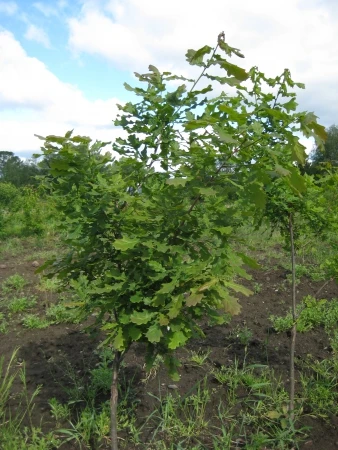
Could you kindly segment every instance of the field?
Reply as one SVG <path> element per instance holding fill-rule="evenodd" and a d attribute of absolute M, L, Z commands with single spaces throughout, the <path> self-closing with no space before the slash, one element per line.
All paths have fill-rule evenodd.
<path fill-rule="evenodd" d="M 325 280 L 321 268 L 331 248 L 315 241 L 304 242 L 297 259 L 297 297 L 303 308 L 300 316 L 296 352 L 296 418 L 294 427 L 290 425 L 287 412 L 289 380 L 290 324 L 287 314 L 290 310 L 291 292 L 289 255 L 283 250 L 280 236 L 245 229 L 238 232 L 251 236 L 252 254 L 261 264 L 261 269 L 249 270 L 252 278 L 243 282 L 255 293 L 249 297 L 241 297 L 242 311 L 225 325 L 214 327 L 203 326 L 205 337 L 191 340 L 186 348 L 178 352 L 182 365 L 180 369 L 181 379 L 177 382 L 170 381 L 160 358 L 151 372 L 144 371 L 143 346 L 134 344 L 128 354 L 120 374 L 119 431 L 121 449 L 216 449 L 283 449 L 292 448 L 326 450 L 338 448 L 338 286 L 334 280 Z M 2 241 L 0 257 L 0 324 L 1 356 L 4 360 L 0 385 L 0 433 L 3 450 L 30 449 L 109 449 L 109 394 L 111 379 L 111 353 L 97 348 L 103 335 L 89 335 L 84 331 L 86 324 L 80 323 L 68 305 L 70 293 L 58 291 L 58 284 L 35 273 L 36 267 L 55 254 L 62 252 L 56 235 L 50 232 L 44 237 L 10 238 Z"/>

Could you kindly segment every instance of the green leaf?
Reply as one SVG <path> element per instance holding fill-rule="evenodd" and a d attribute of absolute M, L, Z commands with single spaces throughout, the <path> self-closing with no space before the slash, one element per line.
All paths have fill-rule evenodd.
<path fill-rule="evenodd" d="M 282 176 L 286 176 L 290 175 L 290 171 L 281 166 L 282 165 L 276 164 L 275 166 L 275 170 L 278 174 Z"/>
<path fill-rule="evenodd" d="M 236 122 L 240 125 L 241 125 L 245 124 L 247 120 L 248 114 L 244 113 L 240 113 L 228 105 L 228 103 L 226 103 L 218 105 L 219 110 L 227 114 L 229 119 Z"/>
<path fill-rule="evenodd" d="M 171 178 L 166 180 L 166 184 L 176 186 L 182 185 L 180 186 L 185 186 L 185 185 L 188 180 L 187 178 L 182 178 L 176 177 L 178 178 Z"/>
<path fill-rule="evenodd" d="M 173 281 L 169 283 L 164 283 L 160 289 L 160 290 L 156 292 L 159 294 L 166 294 L 170 293 L 175 289 L 177 282 L 175 279 L 174 281 Z"/>
<path fill-rule="evenodd" d="M 229 226 L 227 227 L 214 227 L 213 229 L 217 231 L 221 234 L 225 236 L 228 236 L 232 234 L 233 230 L 233 228 Z"/>
<path fill-rule="evenodd" d="M 188 131 L 192 131 L 201 128 L 205 128 L 210 125 L 216 124 L 218 121 L 218 119 L 210 117 L 206 118 L 208 119 L 200 119 L 192 121 L 189 121 L 184 124 L 185 128 Z"/>
<path fill-rule="evenodd" d="M 314 123 L 311 123 L 311 127 L 318 136 L 324 141 L 326 141 L 327 137 L 327 133 L 325 127 L 321 125 L 316 122 L 312 122 Z"/>
<path fill-rule="evenodd" d="M 252 130 L 258 135 L 261 135 L 264 130 L 264 128 L 262 124 L 258 122 L 254 122 L 251 126 Z"/>
<path fill-rule="evenodd" d="M 153 318 L 156 313 L 147 311 L 148 310 L 145 310 L 141 312 L 135 311 L 130 317 L 130 321 L 138 325 L 142 325 L 147 323 Z"/>
<path fill-rule="evenodd" d="M 264 208 L 266 204 L 266 194 L 263 190 L 261 186 L 256 183 L 252 183 L 246 188 L 245 192 L 248 198 L 248 201 L 254 203 L 257 208 L 264 209 Z"/>
<path fill-rule="evenodd" d="M 217 194 L 216 191 L 215 191 L 211 188 L 198 188 L 198 192 L 203 195 L 208 196 L 215 196 Z"/>
<path fill-rule="evenodd" d="M 223 298 L 222 304 L 224 311 L 232 316 L 240 314 L 241 310 L 241 306 L 238 301 L 238 299 L 229 295 L 228 296 Z"/>
<path fill-rule="evenodd" d="M 245 296 L 249 296 L 253 294 L 253 292 L 249 289 L 244 286 L 238 284 L 231 281 L 223 281 L 224 285 L 230 288 L 236 292 L 239 292 L 245 295 Z"/>
<path fill-rule="evenodd" d="M 236 77 L 224 77 L 214 76 L 207 74 L 205 74 L 206 77 L 212 80 L 217 81 L 221 84 L 223 85 L 226 84 L 230 86 L 237 86 L 241 83 L 240 82 Z"/>
<path fill-rule="evenodd" d="M 173 332 L 169 338 L 168 343 L 168 348 L 172 350 L 173 350 L 183 345 L 184 345 L 188 338 L 187 337 L 182 331 L 175 331 L 177 332 Z"/>
<path fill-rule="evenodd" d="M 68 138 L 66 139 L 70 138 L 74 130 L 74 129 L 67 131 L 65 135 L 65 138 Z"/>
<path fill-rule="evenodd" d="M 233 136 L 229 134 L 220 127 L 216 125 L 213 126 L 215 132 L 218 134 L 222 142 L 228 143 L 231 144 L 236 144 L 238 141 L 232 137 Z"/>
<path fill-rule="evenodd" d="M 167 326 L 169 323 L 169 319 L 163 314 L 160 313 L 159 316 L 159 324 L 162 326 Z"/>
<path fill-rule="evenodd" d="M 135 341 L 139 340 L 142 336 L 142 332 L 138 327 L 131 325 L 129 325 L 127 329 L 129 335 L 132 340 Z"/>
<path fill-rule="evenodd" d="M 238 302 L 238 298 L 232 297 L 229 293 L 229 291 L 219 284 L 216 288 L 216 289 L 219 295 L 222 300 L 222 306 L 225 312 L 229 313 L 231 315 L 237 315 L 239 314 L 241 310 L 241 306 Z"/>
<path fill-rule="evenodd" d="M 244 81 L 248 79 L 249 78 L 249 74 L 242 68 L 236 65 L 232 64 L 227 61 L 223 60 L 220 64 L 221 67 L 226 70 L 229 76 L 233 76 L 240 81 Z"/>
<path fill-rule="evenodd" d="M 296 167 L 294 167 L 290 169 L 291 173 L 291 176 L 287 178 L 289 185 L 298 192 L 303 194 L 306 190 L 306 185 L 304 177 L 299 173 Z"/>
<path fill-rule="evenodd" d="M 271 410 L 266 413 L 266 416 L 270 419 L 279 419 L 281 415 L 281 413 L 275 410 Z"/>
<path fill-rule="evenodd" d="M 296 98 L 292 98 L 292 99 L 282 105 L 288 112 L 296 110 L 298 104 L 295 99 Z"/>
<path fill-rule="evenodd" d="M 136 89 L 132 87 L 127 83 L 126 82 L 123 84 L 126 90 L 129 91 L 130 91 L 134 92 L 135 90 Z"/>
<path fill-rule="evenodd" d="M 204 296 L 203 294 L 198 294 L 194 293 L 196 294 L 191 294 L 186 300 L 186 304 L 189 308 L 191 306 L 195 306 L 199 303 L 200 303 Z"/>
<path fill-rule="evenodd" d="M 139 239 L 124 237 L 120 239 L 116 239 L 113 243 L 114 248 L 117 250 L 125 251 L 133 248 L 139 243 Z"/>
<path fill-rule="evenodd" d="M 113 341 L 113 346 L 116 350 L 121 351 L 123 351 L 125 348 L 125 340 L 124 340 L 122 328 L 119 328 L 117 333 Z"/>
<path fill-rule="evenodd" d="M 261 267 L 261 266 L 257 261 L 252 258 L 248 256 L 243 253 L 238 252 L 237 255 L 240 256 L 240 257 L 244 263 L 245 264 L 254 269 L 260 269 Z"/>
<path fill-rule="evenodd" d="M 305 149 L 306 147 L 299 143 L 301 142 L 297 141 L 296 142 L 292 150 L 292 156 L 294 159 L 295 160 L 302 165 L 304 165 L 306 160 L 306 154 Z"/>
<path fill-rule="evenodd" d="M 189 49 L 186 54 L 186 60 L 190 63 L 188 64 L 202 66 L 203 64 L 203 59 L 205 55 L 210 53 L 213 49 L 211 47 L 207 45 L 196 51 L 192 49 Z"/>
<path fill-rule="evenodd" d="M 158 69 L 153 65 L 149 65 L 149 70 L 159 75 L 160 75 L 160 73 Z"/>
<path fill-rule="evenodd" d="M 163 334 L 158 324 L 154 324 L 150 326 L 146 334 L 146 336 L 151 343 L 160 342 L 161 338 L 163 335 Z"/>
<path fill-rule="evenodd" d="M 133 303 L 139 303 L 143 301 L 143 299 L 142 295 L 138 294 L 137 294 L 130 296 L 130 301 Z"/>
<path fill-rule="evenodd" d="M 179 314 L 181 310 L 182 306 L 182 299 L 179 297 L 173 297 L 172 301 L 169 303 L 168 308 L 168 314 L 167 314 L 170 319 L 172 319 L 176 318 Z"/>
<path fill-rule="evenodd" d="M 216 278 L 214 278 L 207 282 L 197 289 L 198 292 L 202 292 L 209 289 L 217 283 L 218 283 L 219 280 Z"/>

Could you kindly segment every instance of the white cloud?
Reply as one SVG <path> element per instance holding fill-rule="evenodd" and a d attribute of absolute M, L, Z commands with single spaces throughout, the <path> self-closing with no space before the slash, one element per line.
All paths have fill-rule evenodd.
<path fill-rule="evenodd" d="M 84 52 L 92 54 L 99 54 L 108 59 L 115 61 L 121 66 L 129 65 L 131 62 L 134 66 L 150 59 L 151 55 L 143 45 L 134 40 L 134 36 L 133 31 L 123 24 L 114 24 L 110 18 L 106 17 L 98 11 L 93 10 L 84 16 L 82 21 L 74 18 L 69 20 L 69 26 L 71 30 L 70 42 L 70 47 L 76 52 Z M 100 38 L 98 40 L 95 34 L 99 34 Z M 133 55 L 132 61 L 129 55 Z"/>
<path fill-rule="evenodd" d="M 49 38 L 47 34 L 43 29 L 32 24 L 29 24 L 26 31 L 25 35 L 24 35 L 26 39 L 33 41 L 35 41 L 41 44 L 46 48 L 50 48 L 50 43 Z"/>
<path fill-rule="evenodd" d="M 58 0 L 57 4 L 60 9 L 64 9 L 68 6 L 68 2 L 65 0 Z"/>
<path fill-rule="evenodd" d="M 35 8 L 45 16 L 48 17 L 53 16 L 57 16 L 58 14 L 58 10 L 54 7 L 45 3 L 40 2 L 36 2 L 32 4 Z"/>
<path fill-rule="evenodd" d="M 89 101 L 78 88 L 74 86 L 61 81 L 40 61 L 27 55 L 23 48 L 10 32 L 4 30 L 0 35 L 0 62 L 1 72 L 0 95 L 0 149 L 20 153 L 24 151 L 37 151 L 42 144 L 33 134 L 45 135 L 54 134 L 64 135 L 66 131 L 75 128 L 74 133 L 89 136 L 94 139 L 108 141 L 113 140 L 115 136 L 120 135 L 121 131 L 113 126 L 112 120 L 116 114 L 117 110 L 116 103 L 124 103 L 113 98 L 106 100 Z"/>
<path fill-rule="evenodd" d="M 294 80 L 305 82 L 307 87 L 306 94 L 300 97 L 301 107 L 306 104 L 311 110 L 319 111 L 321 117 L 327 125 L 338 121 L 338 102 L 327 102 L 333 91 L 338 92 L 338 15 L 333 13 L 337 0 L 258 0 L 251 2 L 244 0 L 209 0 L 207 5 L 191 0 L 172 0 L 168 2 L 161 2 L 154 0 L 106 0 L 99 1 L 83 0 L 81 14 L 69 20 L 69 44 L 74 52 L 97 54 L 111 61 L 119 67 L 139 71 L 146 70 L 149 63 L 182 73 L 186 67 L 184 55 L 188 48 L 198 48 L 206 44 L 211 45 L 216 42 L 218 33 L 224 29 L 228 44 L 240 48 L 246 56 L 244 64 L 247 68 L 256 65 L 270 76 L 279 75 L 287 66 L 291 71 Z"/>
<path fill-rule="evenodd" d="M 13 15 L 17 12 L 18 8 L 17 4 L 15 2 L 11 1 L 0 1 L 0 13 L 3 13 L 9 15 Z"/>

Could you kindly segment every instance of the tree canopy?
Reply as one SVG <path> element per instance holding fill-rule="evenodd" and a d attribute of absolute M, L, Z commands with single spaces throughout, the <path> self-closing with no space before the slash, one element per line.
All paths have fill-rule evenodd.
<path fill-rule="evenodd" d="M 41 170 L 33 160 L 22 160 L 12 152 L 6 151 L 0 151 L 0 181 L 2 182 L 11 183 L 17 187 L 29 185 L 36 185 L 37 183 L 35 176 L 41 173 Z"/>
<path fill-rule="evenodd" d="M 329 169 L 338 167 L 338 125 L 331 125 L 327 130 L 327 138 L 325 142 L 324 147 L 320 147 L 316 146 L 315 147 L 310 154 L 309 161 L 306 168 L 308 173 L 317 174 L 325 169 Z"/>

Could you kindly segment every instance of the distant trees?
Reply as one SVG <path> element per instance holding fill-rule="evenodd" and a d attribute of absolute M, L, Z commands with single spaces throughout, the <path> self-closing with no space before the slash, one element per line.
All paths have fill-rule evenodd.
<path fill-rule="evenodd" d="M 28 185 L 36 185 L 37 183 L 35 176 L 41 173 L 41 170 L 33 160 L 29 160 L 25 161 L 21 160 L 18 156 L 15 156 L 13 152 L 7 151 L 0 151 L 0 182 L 12 183 L 15 187 L 20 187 Z"/>
<path fill-rule="evenodd" d="M 321 149 L 317 146 L 313 149 L 309 156 L 309 159 L 305 167 L 305 171 L 310 174 L 319 174 L 325 169 L 338 168 L 338 125 L 333 125 L 326 129 L 327 135 L 326 141 L 324 145 L 324 149 Z"/>

